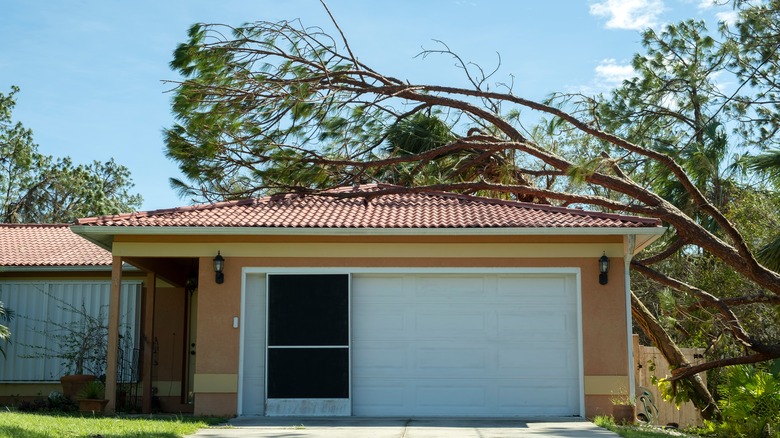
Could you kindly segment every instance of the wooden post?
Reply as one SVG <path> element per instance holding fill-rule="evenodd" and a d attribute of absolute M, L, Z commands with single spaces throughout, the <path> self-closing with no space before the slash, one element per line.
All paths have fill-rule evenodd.
<path fill-rule="evenodd" d="M 152 385 L 153 349 L 154 343 L 154 314 L 156 290 L 156 276 L 154 272 L 149 272 L 146 277 L 144 290 L 143 303 L 144 308 L 143 331 L 143 336 L 144 348 L 142 373 L 143 377 L 143 387 L 142 412 L 147 414 L 152 412 L 152 396 L 153 398 Z"/>
<path fill-rule="evenodd" d="M 120 308 L 120 299 L 122 280 L 122 257 L 113 255 L 112 266 L 111 287 L 109 305 L 109 318 L 107 348 L 107 361 L 105 391 L 105 397 L 109 400 L 106 409 L 109 412 L 115 412 L 116 408 L 117 376 L 118 347 L 119 343 L 119 326 L 121 309 Z"/>

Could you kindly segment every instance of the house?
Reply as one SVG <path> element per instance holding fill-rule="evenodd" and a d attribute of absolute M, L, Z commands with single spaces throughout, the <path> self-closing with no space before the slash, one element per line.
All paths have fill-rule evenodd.
<path fill-rule="evenodd" d="M 78 220 L 71 230 L 113 253 L 110 346 L 116 345 L 120 307 L 118 286 L 126 277 L 119 267 L 125 262 L 146 272 L 145 284 L 164 284 L 188 292 L 185 300 L 161 299 L 161 289 L 148 287 L 143 298 L 145 343 L 157 336 L 168 315 L 188 314 L 187 333 L 175 337 L 189 352 L 182 364 L 181 394 L 191 397 L 195 414 L 236 415 L 470 416 L 477 417 L 543 416 L 592 416 L 611 411 L 609 396 L 633 387 L 628 264 L 633 256 L 665 232 L 659 220 L 435 192 L 402 193 L 391 185 L 370 185 L 359 190 L 397 192 L 380 196 L 354 196 L 354 188 L 337 189 L 326 196 L 275 195 L 270 197 Z M 108 394 L 115 388 L 116 375 L 109 347 Z M 146 376 L 153 368 L 152 348 L 146 347 L 142 367 Z M 599 261 L 609 259 L 608 273 L 600 274 Z M 145 381 L 144 394 L 155 393 L 151 381 Z"/>
<path fill-rule="evenodd" d="M 6 358 L 0 357 L 0 403 L 10 404 L 47 395 L 53 391 L 62 391 L 59 378 L 68 372 L 68 366 L 61 358 L 51 357 L 58 348 L 56 338 L 63 333 L 62 327 L 83 318 L 82 312 L 92 317 L 108 319 L 109 299 L 111 295 L 112 256 L 110 252 L 74 234 L 67 224 L 0 224 L 0 300 L 17 315 L 7 324 L 12 332 L 11 343 L 6 345 Z M 138 367 L 140 348 L 141 313 L 140 305 L 146 286 L 147 274 L 129 264 L 121 264 L 122 280 L 120 296 L 122 311 L 119 323 L 122 337 L 115 373 L 124 386 L 134 386 L 143 378 Z M 156 364 L 151 375 L 158 390 L 160 404 L 176 412 L 191 410 L 191 405 L 179 402 L 182 377 L 181 357 L 185 355 L 183 342 L 175 336 L 186 332 L 186 311 L 179 314 L 161 313 L 157 320 L 158 331 L 152 343 L 157 349 L 164 348 L 167 352 L 155 358 Z M 185 303 L 186 292 L 159 281 L 157 288 L 160 305 L 167 306 Z M 175 344 L 179 350 L 173 350 Z"/>

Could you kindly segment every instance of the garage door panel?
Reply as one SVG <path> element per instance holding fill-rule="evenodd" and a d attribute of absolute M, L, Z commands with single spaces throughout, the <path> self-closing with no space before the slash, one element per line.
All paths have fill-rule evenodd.
<path fill-rule="evenodd" d="M 432 374 L 436 375 L 444 371 L 448 375 L 455 375 L 480 373 L 486 369 L 489 361 L 487 356 L 491 353 L 488 349 L 476 347 L 442 348 L 438 347 L 436 348 L 420 348 L 415 353 L 415 365 L 419 370 L 420 375 Z"/>
<path fill-rule="evenodd" d="M 516 276 L 500 275 L 497 279 L 497 295 L 503 297 L 514 297 L 521 296 L 529 302 L 534 302 L 549 303 L 551 299 L 563 303 L 572 293 L 565 288 L 566 279 L 559 276 L 546 276 L 526 277 L 522 282 L 518 282 Z"/>
<path fill-rule="evenodd" d="M 400 371 L 409 367 L 407 356 L 409 348 L 408 343 L 404 342 L 383 343 L 380 347 L 373 342 L 353 342 L 352 347 L 352 360 L 353 364 L 352 371 L 355 380 L 363 376 L 388 376 L 387 372 L 394 373 L 389 376 L 396 375 Z"/>
<path fill-rule="evenodd" d="M 510 348 L 502 348 L 498 353 L 498 371 L 503 376 L 509 374 L 517 377 L 528 378 L 546 378 L 551 375 L 566 376 L 577 363 L 576 354 L 566 349 L 549 347 L 549 346 L 540 345 L 535 348 L 533 353 L 529 353 L 527 349 L 529 346 Z M 534 355 L 532 359 L 528 358 L 530 354 Z"/>
<path fill-rule="evenodd" d="M 382 340 L 405 339 L 412 335 L 406 322 L 407 318 L 407 314 L 411 314 L 407 305 L 381 303 L 383 304 L 365 303 L 361 303 L 353 301 L 353 307 L 361 309 L 361 312 L 371 315 L 371 319 L 353 318 L 352 327 L 353 332 L 361 332 L 360 338 L 368 340 Z"/>
<path fill-rule="evenodd" d="M 537 382 L 522 381 L 521 383 L 509 382 L 498 390 L 499 404 L 501 408 L 501 413 L 510 415 L 515 412 L 522 412 L 526 415 L 571 415 L 572 409 L 576 409 L 578 396 L 576 392 L 558 385 L 552 386 Z"/>
<path fill-rule="evenodd" d="M 415 339 L 427 340 L 434 339 L 450 339 L 454 337 L 466 337 L 482 339 L 488 334 L 488 316 L 481 310 L 462 310 L 458 307 L 448 306 L 435 308 L 425 307 L 416 312 L 415 325 Z"/>
<path fill-rule="evenodd" d="M 432 300 L 443 302 L 449 302 L 466 297 L 470 298 L 479 297 L 484 297 L 487 293 L 485 285 L 485 278 L 482 276 L 457 276 L 457 281 L 442 282 L 440 276 L 418 276 L 415 285 L 415 296 L 424 300 Z"/>
<path fill-rule="evenodd" d="M 497 312 L 496 321 L 498 336 L 500 340 L 512 340 L 523 339 L 529 341 L 543 340 L 549 343 L 564 342 L 571 338 L 572 330 L 576 328 L 576 314 L 571 312 L 544 310 L 526 311 L 519 312 L 505 311 Z M 544 327 L 543 332 L 539 327 Z"/>
<path fill-rule="evenodd" d="M 387 379 L 381 383 L 371 384 L 361 384 L 357 382 L 353 384 L 353 411 L 354 415 L 394 415 L 399 414 L 404 407 L 409 404 L 405 399 L 406 395 L 410 390 L 406 386 L 408 382 L 398 379 Z"/>
<path fill-rule="evenodd" d="M 478 409 L 483 408 L 488 405 L 488 400 L 490 396 L 488 388 L 483 385 L 472 383 L 468 381 L 449 380 L 435 381 L 428 380 L 426 381 L 420 381 L 415 388 L 415 405 L 426 408 L 430 411 L 444 410 L 448 411 L 453 408 L 474 409 Z"/>

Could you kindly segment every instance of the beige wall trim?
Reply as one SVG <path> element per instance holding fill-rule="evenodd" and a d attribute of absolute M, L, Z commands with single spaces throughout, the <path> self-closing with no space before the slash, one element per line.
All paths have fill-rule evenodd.
<path fill-rule="evenodd" d="M 60 383 L 2 383 L 0 386 L 0 396 L 37 396 L 46 397 L 53 391 L 62 392 L 62 387 Z"/>
<path fill-rule="evenodd" d="M 181 381 L 161 381 L 155 380 L 151 383 L 153 387 L 157 388 L 157 395 L 165 397 L 172 396 L 177 396 L 177 397 L 181 395 L 182 386 Z"/>
<path fill-rule="evenodd" d="M 629 380 L 628 376 L 584 376 L 584 387 L 585 395 L 602 395 L 625 394 L 629 392 Z"/>
<path fill-rule="evenodd" d="M 113 254 L 125 257 L 141 257 L 153 254 L 157 257 L 182 257 L 205 256 L 213 257 L 219 250 L 224 257 L 268 257 L 283 258 L 296 257 L 319 258 L 348 257 L 357 258 L 402 258 L 406 257 L 439 258 L 445 253 L 447 257 L 490 258 L 596 258 L 606 251 L 608 257 L 623 257 L 623 243 L 597 243 L 575 244 L 540 243 L 522 244 L 445 243 L 441 244 L 423 243 L 419 244 L 399 243 L 374 244 L 368 243 L 270 243 L 266 244 L 228 243 L 156 243 L 114 242 Z"/>
<path fill-rule="evenodd" d="M 194 393 L 238 393 L 238 374 L 196 374 L 194 376 Z"/>

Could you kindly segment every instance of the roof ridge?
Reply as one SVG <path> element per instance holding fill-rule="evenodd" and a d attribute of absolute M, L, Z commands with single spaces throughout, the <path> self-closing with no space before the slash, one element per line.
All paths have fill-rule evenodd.
<path fill-rule="evenodd" d="M 108 215 L 96 216 L 78 219 L 73 223 L 76 225 L 82 225 L 103 220 L 110 220 L 134 218 L 141 218 L 180 212 L 198 211 L 224 207 L 235 205 L 241 205 L 255 203 L 260 198 L 243 198 L 245 199 L 223 201 L 212 203 L 204 203 L 186 206 L 141 211 Z"/>
<path fill-rule="evenodd" d="M 661 221 L 656 218 L 650 218 L 637 216 L 603 212 L 551 205 L 512 200 L 501 199 L 442 191 L 440 190 L 431 190 L 429 191 L 414 192 L 423 195 L 432 196 L 437 196 L 481 202 L 486 204 L 514 206 L 543 211 L 576 214 L 582 216 L 631 221 L 639 221 L 651 224 L 660 225 Z M 374 185 L 378 187 L 385 186 L 392 188 L 404 188 L 404 186 L 383 183 Z"/>
<path fill-rule="evenodd" d="M 61 228 L 68 227 L 71 225 L 67 223 L 0 223 L 0 227 L 7 228 Z"/>

